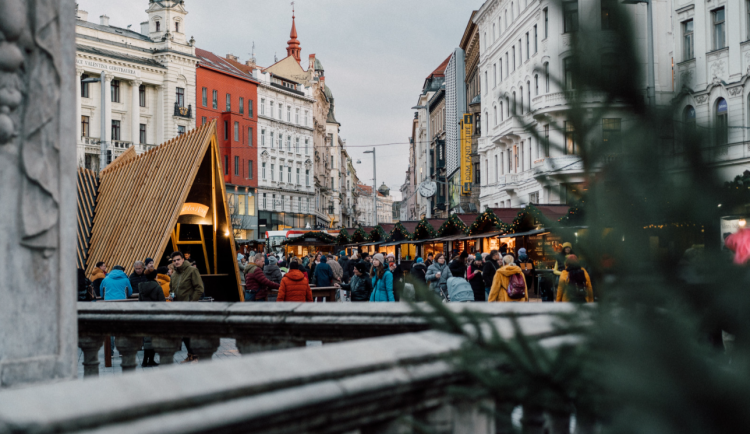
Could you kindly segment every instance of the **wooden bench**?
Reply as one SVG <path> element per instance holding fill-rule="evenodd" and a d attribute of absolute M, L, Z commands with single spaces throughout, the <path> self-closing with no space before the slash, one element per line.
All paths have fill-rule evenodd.
<path fill-rule="evenodd" d="M 325 298 L 327 302 L 332 302 L 336 301 L 336 294 L 340 288 L 331 286 L 332 287 L 317 287 L 310 284 L 313 298 Z M 278 296 L 278 290 L 271 290 L 270 292 L 274 295 Z"/>

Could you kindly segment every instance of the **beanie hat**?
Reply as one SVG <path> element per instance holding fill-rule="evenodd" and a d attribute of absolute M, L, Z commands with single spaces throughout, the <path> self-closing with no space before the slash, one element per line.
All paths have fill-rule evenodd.
<path fill-rule="evenodd" d="M 466 268 L 462 261 L 454 261 L 449 264 L 449 268 L 451 272 L 451 274 L 455 277 L 463 277 L 466 271 Z"/>
<path fill-rule="evenodd" d="M 299 265 L 298 262 L 294 261 L 292 261 L 289 265 L 289 269 L 292 270 L 297 270 L 299 269 Z"/>
<path fill-rule="evenodd" d="M 381 253 L 375 253 L 377 254 L 373 255 L 373 260 L 377 260 L 382 264 L 384 264 L 385 263 L 383 254 Z"/>
<path fill-rule="evenodd" d="M 519 256 L 521 255 L 525 255 L 527 254 L 527 250 L 524 248 L 520 248 L 518 252 Z"/>
<path fill-rule="evenodd" d="M 417 263 L 423 263 L 423 259 L 422 257 L 418 257 L 416 260 Z"/>
<path fill-rule="evenodd" d="M 463 259 L 469 258 L 467 257 L 469 256 L 468 253 L 465 251 L 461 252 L 461 253 L 459 257 Z"/>
<path fill-rule="evenodd" d="M 355 264 L 355 268 L 361 273 L 366 274 L 367 272 L 367 268 L 366 264 L 360 262 L 360 263 Z"/>
<path fill-rule="evenodd" d="M 482 256 L 482 260 L 485 261 L 486 261 L 487 256 L 489 256 L 489 254 L 487 253 L 482 253 L 481 256 Z"/>
<path fill-rule="evenodd" d="M 344 256 L 346 255 L 346 252 L 342 250 L 339 254 L 339 256 L 343 257 Z"/>
<path fill-rule="evenodd" d="M 368 256 L 369 258 L 369 253 L 367 252 L 362 252 L 361 255 L 361 257 L 363 260 L 367 258 Z"/>
<path fill-rule="evenodd" d="M 277 264 L 277 258 L 275 256 L 271 256 L 267 259 L 269 259 L 269 263 L 270 265 L 274 265 Z"/>
<path fill-rule="evenodd" d="M 567 247 L 572 249 L 572 244 L 570 242 L 566 242 L 562 244 L 562 248 L 563 250 Z"/>
<path fill-rule="evenodd" d="M 322 263 L 327 263 L 327 257 L 324 255 L 322 255 L 320 261 Z"/>
<path fill-rule="evenodd" d="M 145 264 L 146 266 L 150 263 L 152 263 L 155 261 L 151 258 L 146 258 L 144 262 L 144 266 Z"/>

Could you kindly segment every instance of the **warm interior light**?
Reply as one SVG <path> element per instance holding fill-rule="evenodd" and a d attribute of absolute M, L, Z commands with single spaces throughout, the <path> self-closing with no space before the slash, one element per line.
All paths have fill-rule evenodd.
<path fill-rule="evenodd" d="M 746 220 L 744 219 L 740 219 L 738 223 L 739 227 L 745 227 L 746 225 Z"/>

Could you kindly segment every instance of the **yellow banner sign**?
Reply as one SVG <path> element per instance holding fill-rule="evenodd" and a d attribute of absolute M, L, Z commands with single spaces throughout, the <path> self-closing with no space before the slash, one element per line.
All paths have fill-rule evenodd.
<path fill-rule="evenodd" d="M 471 189 L 473 182 L 473 175 L 471 158 L 472 148 L 473 122 L 473 116 L 470 114 L 464 114 L 461 124 L 461 141 L 460 145 L 461 151 L 460 157 L 461 167 L 461 185 L 462 195 L 471 195 Z"/>
<path fill-rule="evenodd" d="M 202 217 L 200 218 L 205 218 L 209 210 L 209 207 L 201 204 L 195 203 L 185 203 L 181 211 L 180 215 L 196 215 Z"/>

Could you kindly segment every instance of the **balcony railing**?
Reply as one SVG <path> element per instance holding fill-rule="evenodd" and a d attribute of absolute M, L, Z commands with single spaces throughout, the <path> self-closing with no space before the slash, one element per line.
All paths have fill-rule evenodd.
<path fill-rule="evenodd" d="M 109 432 L 158 427 L 169 432 L 324 432 L 331 433 L 354 432 L 379 433 L 412 432 L 411 424 L 418 424 L 424 432 L 486 434 L 512 431 L 510 415 L 516 404 L 454 393 L 456 387 L 473 386 L 464 371 L 446 359 L 461 351 L 464 339 L 437 331 L 423 331 L 329 345 L 273 351 L 205 364 L 162 367 L 155 371 L 111 377 L 97 381 L 63 382 L 0 393 L 0 427 L 11 427 L 11 432 L 47 432 L 68 433 L 84 431 Z M 300 338 L 352 336 L 366 330 L 369 336 L 427 325 L 403 304 L 296 304 L 259 306 L 216 303 L 97 303 L 94 308 L 79 303 L 79 333 L 100 340 L 112 333 L 122 337 L 120 345 L 140 346 L 141 336 L 153 336 L 154 346 L 161 348 L 179 344 L 179 335 L 221 336 L 230 331 L 245 336 L 278 336 L 283 328 Z M 494 323 L 502 337 L 511 338 L 516 332 L 506 315 L 519 314 L 519 325 L 526 335 L 550 348 L 570 338 L 557 336 L 553 326 L 556 312 L 573 312 L 566 306 L 539 303 L 449 305 L 450 310 L 475 309 L 496 316 Z M 542 432 L 545 414 L 532 407 L 524 407 L 523 432 Z M 206 342 L 196 339 L 190 341 L 195 351 L 204 351 Z M 563 425 L 567 416 L 546 416 Z M 255 348 L 238 345 L 244 355 Z"/>
<path fill-rule="evenodd" d="M 190 104 L 187 108 L 185 107 L 181 107 L 178 102 L 175 102 L 174 109 L 174 116 L 177 117 L 181 117 L 185 118 L 192 119 L 192 105 Z"/>

